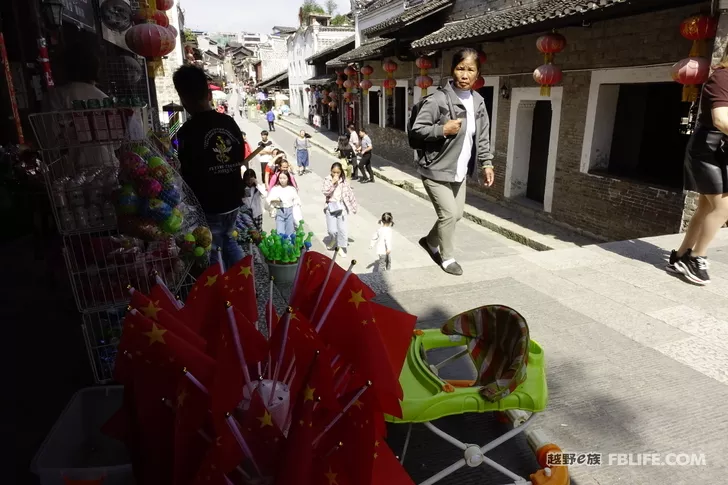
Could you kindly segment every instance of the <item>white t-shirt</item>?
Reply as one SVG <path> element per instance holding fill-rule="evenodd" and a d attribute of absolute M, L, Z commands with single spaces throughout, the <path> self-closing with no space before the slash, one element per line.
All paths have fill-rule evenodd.
<path fill-rule="evenodd" d="M 301 203 L 298 192 L 293 186 L 289 185 L 285 187 L 276 184 L 269 192 L 268 197 L 268 202 L 270 203 L 276 200 L 280 201 L 278 207 L 284 208 L 288 208 L 301 205 Z"/>
<path fill-rule="evenodd" d="M 458 158 L 455 182 L 462 182 L 466 178 L 473 147 L 476 128 L 473 97 L 471 91 L 462 91 L 454 88 L 454 90 L 466 109 L 467 116 L 465 126 L 466 132 L 461 151 Z"/>
<path fill-rule="evenodd" d="M 376 244 L 376 251 L 378 255 L 384 255 L 393 248 L 392 243 L 392 226 L 382 226 L 377 231 L 372 239 L 372 245 Z"/>

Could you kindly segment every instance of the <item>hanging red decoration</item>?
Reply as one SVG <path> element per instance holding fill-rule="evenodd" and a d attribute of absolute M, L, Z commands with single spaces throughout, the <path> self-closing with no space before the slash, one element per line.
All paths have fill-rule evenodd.
<path fill-rule="evenodd" d="M 332 100 L 336 100 L 338 95 L 337 94 L 337 93 L 333 91 L 329 93 L 328 97 Z"/>
<path fill-rule="evenodd" d="M 483 77 L 481 76 L 480 75 L 474 84 L 473 83 L 472 89 L 477 91 L 478 90 L 485 86 L 485 81 Z"/>
<path fill-rule="evenodd" d="M 428 57 L 422 56 L 418 58 L 417 58 L 415 62 L 416 66 L 422 71 L 424 70 L 425 71 L 432 68 L 433 63 L 432 62 Z"/>
<path fill-rule="evenodd" d="M 328 96 L 329 92 L 327 89 L 324 89 L 322 92 L 322 97 L 324 98 Z"/>
<path fill-rule="evenodd" d="M 370 80 L 366 79 L 365 79 L 361 81 L 360 86 L 362 90 L 366 93 L 367 93 L 369 89 L 373 86 L 373 84 Z"/>
<path fill-rule="evenodd" d="M 134 26 L 127 31 L 125 35 L 125 40 L 128 48 L 133 52 L 143 57 L 147 58 L 148 66 L 148 73 L 150 77 L 154 77 L 161 68 L 161 57 L 166 56 L 174 50 L 175 44 L 175 38 L 170 30 L 153 23 L 147 23 Z"/>
<path fill-rule="evenodd" d="M 338 77 L 336 81 L 336 84 L 341 88 L 343 85 L 345 81 L 340 77 Z"/>
<path fill-rule="evenodd" d="M 333 100 L 329 102 L 328 105 L 331 110 L 335 110 L 337 106 L 337 105 L 336 101 L 333 101 Z"/>
<path fill-rule="evenodd" d="M 389 60 L 385 62 L 384 62 L 382 66 L 385 71 L 391 75 L 393 73 L 398 69 L 398 65 L 393 61 Z"/>
<path fill-rule="evenodd" d="M 368 65 L 364 65 L 366 66 L 361 67 L 360 71 L 364 78 L 361 82 L 360 86 L 365 94 L 368 94 L 368 90 L 372 87 L 372 82 L 367 78 L 375 71 L 372 67 Z"/>
<path fill-rule="evenodd" d="M 561 81 L 563 75 L 559 67 L 553 66 L 554 55 L 562 51 L 566 46 L 566 40 L 564 36 L 555 32 L 553 32 L 542 36 L 537 39 L 536 44 L 539 51 L 544 54 L 544 64 L 535 70 L 533 75 L 535 80 L 541 85 L 541 96 L 549 96 L 551 92 L 551 87 Z M 540 78 L 546 82 L 539 82 Z M 552 81 L 557 78 L 559 80 Z"/>
<path fill-rule="evenodd" d="M 166 11 L 172 9 L 174 5 L 174 0 L 156 0 L 156 8 L 159 10 Z M 154 0 L 150 1 L 154 2 Z"/>
<path fill-rule="evenodd" d="M 394 62 L 390 60 L 386 60 L 382 65 L 382 67 L 387 73 L 388 78 L 384 80 L 383 86 L 386 90 L 386 95 L 392 95 L 392 89 L 396 86 L 396 82 L 393 78 L 393 73 L 398 69 L 398 65 Z"/>
<path fill-rule="evenodd" d="M 350 77 L 354 75 L 356 73 L 355 69 L 350 66 L 347 66 L 344 70 L 344 74 L 348 77 Z"/>
<path fill-rule="evenodd" d="M 165 28 L 169 26 L 169 19 L 165 12 L 158 10 L 157 10 L 153 12 L 152 16 L 152 20 L 156 22 L 158 26 L 159 25 Z"/>
<path fill-rule="evenodd" d="M 423 97 L 427 95 L 427 88 L 433 84 L 432 79 L 427 76 L 427 70 L 431 68 L 433 64 L 431 60 L 428 57 L 422 56 L 416 59 L 415 64 L 420 70 L 420 76 L 416 78 L 415 82 L 417 86 L 421 88 L 421 94 Z M 422 83 L 420 83 L 421 78 L 425 78 L 429 79 L 429 85 L 425 79 Z"/>
<path fill-rule="evenodd" d="M 693 41 L 693 45 L 689 55 L 691 57 L 705 57 L 707 45 L 706 40 L 714 38 L 716 35 L 718 22 L 716 18 L 705 15 L 695 15 L 683 20 L 680 26 L 680 32 L 682 36 L 688 40 Z"/>
<path fill-rule="evenodd" d="M 371 75 L 374 71 L 374 70 L 371 66 L 367 65 L 364 65 L 360 70 L 360 71 L 365 77 Z"/>
<path fill-rule="evenodd" d="M 557 84 L 562 81 L 563 75 L 561 70 L 558 66 L 548 63 L 550 64 L 545 64 L 537 68 L 534 72 L 533 77 L 536 82 L 542 86 L 541 91 L 541 95 L 550 95 L 550 87 Z M 548 94 L 543 94 L 546 87 L 548 90 Z"/>
<path fill-rule="evenodd" d="M 347 79 L 343 84 L 343 87 L 346 88 L 347 92 L 351 92 L 350 91 L 353 86 L 353 82 L 351 79 Z"/>
<path fill-rule="evenodd" d="M 167 26 L 167 29 L 170 30 L 175 38 L 177 38 L 178 34 L 178 30 L 172 25 L 171 24 Z"/>
<path fill-rule="evenodd" d="M 396 80 L 392 79 L 393 78 L 388 78 L 383 81 L 383 87 L 385 88 L 387 96 L 392 94 L 392 90 L 396 87 Z"/>
<path fill-rule="evenodd" d="M 427 88 L 428 88 L 433 85 L 433 81 L 431 77 L 430 77 L 426 75 L 422 76 L 418 76 L 415 81 L 416 85 L 423 90 L 423 95 L 426 95 Z"/>
<path fill-rule="evenodd" d="M 674 64 L 671 69 L 671 75 L 674 81 L 684 85 L 683 92 L 683 102 L 693 102 L 697 100 L 700 86 L 707 81 L 710 73 L 710 63 L 709 59 L 702 57 L 689 57 Z"/>
<path fill-rule="evenodd" d="M 308 87 L 306 87 L 305 90 L 306 93 L 310 93 L 311 89 Z"/>

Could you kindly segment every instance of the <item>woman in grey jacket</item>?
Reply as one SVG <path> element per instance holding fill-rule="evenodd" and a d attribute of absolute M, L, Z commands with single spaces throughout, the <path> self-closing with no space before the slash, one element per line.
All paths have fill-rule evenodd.
<path fill-rule="evenodd" d="M 437 216 L 437 221 L 427 236 L 420 239 L 419 243 L 448 274 L 461 275 L 463 270 L 454 258 L 454 235 L 456 224 L 463 216 L 466 192 L 466 177 L 473 174 L 476 163 L 483 172 L 484 183 L 488 187 L 492 186 L 494 178 L 489 136 L 490 129 L 488 116 L 483 97 L 471 89 L 479 75 L 479 55 L 474 49 L 464 48 L 454 54 L 452 64 L 452 82 L 425 99 L 416 117 L 409 135 L 424 142 L 424 150 L 418 150 L 418 171 L 422 177 L 425 189 L 434 206 Z"/>

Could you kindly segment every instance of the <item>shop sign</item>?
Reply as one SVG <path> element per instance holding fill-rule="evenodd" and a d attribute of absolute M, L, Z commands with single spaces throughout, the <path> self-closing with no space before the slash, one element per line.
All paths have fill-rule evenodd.
<path fill-rule="evenodd" d="M 96 31 L 96 24 L 94 0 L 62 0 L 64 8 L 63 13 L 64 18 L 73 23 L 83 28 L 95 33 Z"/>

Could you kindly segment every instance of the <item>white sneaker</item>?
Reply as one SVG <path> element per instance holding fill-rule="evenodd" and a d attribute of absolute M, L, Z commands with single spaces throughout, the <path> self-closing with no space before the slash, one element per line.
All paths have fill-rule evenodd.
<path fill-rule="evenodd" d="M 345 248 L 339 248 L 338 255 L 341 258 L 347 258 L 348 256 L 347 249 Z"/>

